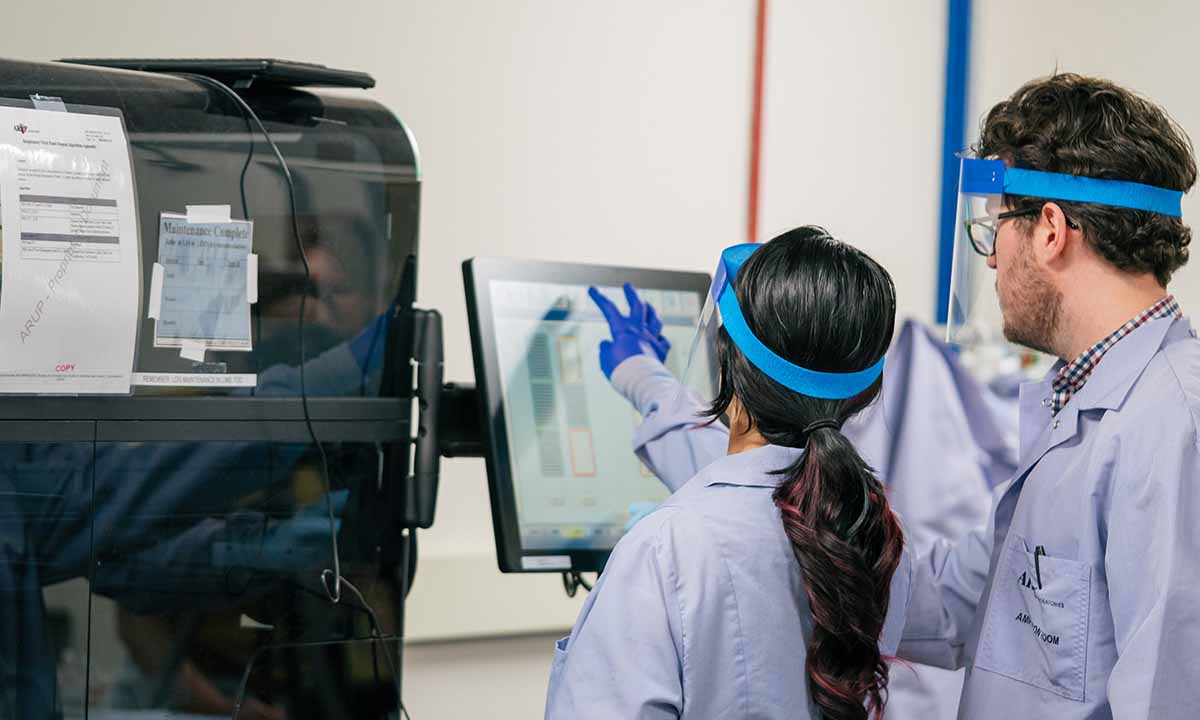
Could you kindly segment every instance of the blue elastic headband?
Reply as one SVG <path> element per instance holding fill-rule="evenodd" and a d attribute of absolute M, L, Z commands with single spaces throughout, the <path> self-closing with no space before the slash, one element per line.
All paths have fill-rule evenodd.
<path fill-rule="evenodd" d="M 1173 217 L 1180 217 L 1183 192 L 1132 182 L 1102 179 L 1007 167 L 1002 160 L 963 158 L 961 169 L 960 188 L 962 193 L 971 195 L 1010 194 L 1050 199 L 1092 203 L 1152 212 Z"/>
<path fill-rule="evenodd" d="M 723 252 L 714 279 L 712 295 L 720 311 L 723 326 L 732 341 L 752 364 L 775 381 L 798 393 L 823 399 L 844 399 L 854 397 L 868 388 L 881 376 L 884 358 L 865 370 L 849 373 L 833 373 L 814 371 L 796 365 L 777 355 L 757 338 L 746 323 L 731 284 L 745 260 L 761 246 L 757 244 L 743 244 L 728 248 Z"/>

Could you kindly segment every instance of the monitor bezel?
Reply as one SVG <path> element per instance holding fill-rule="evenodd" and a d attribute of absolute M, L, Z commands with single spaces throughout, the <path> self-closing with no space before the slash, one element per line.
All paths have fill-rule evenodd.
<path fill-rule="evenodd" d="M 501 571 L 507 573 L 536 572 L 600 572 L 612 551 L 570 548 L 525 550 L 521 545 L 506 419 L 503 412 L 502 389 L 489 284 L 492 280 L 584 285 L 618 286 L 628 281 L 638 288 L 694 292 L 702 305 L 711 285 L 711 276 L 703 273 L 476 256 L 462 263 L 480 418 L 484 431 L 485 459 L 498 564 Z M 525 567 L 522 558 L 548 557 L 545 567 Z M 549 558 L 569 557 L 570 567 L 556 566 Z"/>

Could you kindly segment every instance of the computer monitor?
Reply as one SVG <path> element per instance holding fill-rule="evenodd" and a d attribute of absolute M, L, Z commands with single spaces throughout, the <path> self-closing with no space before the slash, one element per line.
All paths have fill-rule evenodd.
<path fill-rule="evenodd" d="M 610 336 L 609 326 L 586 292 L 593 284 L 627 312 L 622 284 L 630 281 L 657 310 L 672 348 L 665 364 L 680 376 L 711 279 L 705 274 L 477 257 L 463 264 L 477 387 L 484 416 L 485 452 L 499 565 L 503 572 L 536 572 L 599 571 L 624 531 L 632 502 L 665 500 L 669 492 L 636 457 L 631 446 L 632 432 L 640 421 L 635 409 L 610 386 L 599 365 L 598 346 Z"/>

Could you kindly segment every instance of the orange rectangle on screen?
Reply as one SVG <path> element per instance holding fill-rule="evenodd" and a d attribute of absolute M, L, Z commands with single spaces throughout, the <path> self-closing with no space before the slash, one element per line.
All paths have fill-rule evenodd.
<path fill-rule="evenodd" d="M 573 474 L 578 477 L 596 475 L 596 464 L 591 431 L 586 429 L 569 429 L 569 436 L 570 452 Z"/>

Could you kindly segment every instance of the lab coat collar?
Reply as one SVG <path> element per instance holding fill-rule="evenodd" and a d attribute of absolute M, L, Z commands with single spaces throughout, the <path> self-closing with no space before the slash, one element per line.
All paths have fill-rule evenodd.
<path fill-rule="evenodd" d="M 1166 343 L 1192 334 L 1190 325 L 1186 319 L 1162 318 L 1145 323 L 1122 339 L 1105 354 L 1086 383 L 1055 416 L 1049 409 L 1053 380 L 1064 364 L 1061 360 L 1051 368 L 1042 381 L 1023 385 L 1020 390 L 1020 454 L 1022 458 L 1028 457 L 1047 427 L 1052 431 L 1048 446 L 1053 447 L 1074 436 L 1080 412 L 1099 409 L 1110 410 L 1120 407 L 1135 383 L 1159 349 Z"/>
<path fill-rule="evenodd" d="M 705 472 L 708 476 L 706 485 L 731 485 L 747 487 L 756 487 L 777 488 L 783 481 L 786 475 L 776 472 L 787 468 L 805 451 L 801 449 L 774 445 L 767 445 L 720 458 L 709 465 Z"/>
<path fill-rule="evenodd" d="M 1150 321 L 1133 331 L 1114 345 L 1099 362 L 1088 381 L 1068 403 L 1080 412 L 1097 409 L 1112 410 L 1120 407 L 1135 383 L 1152 359 L 1168 340 L 1168 335 L 1184 337 L 1191 334 L 1190 324 L 1186 319 L 1170 317 Z"/>

